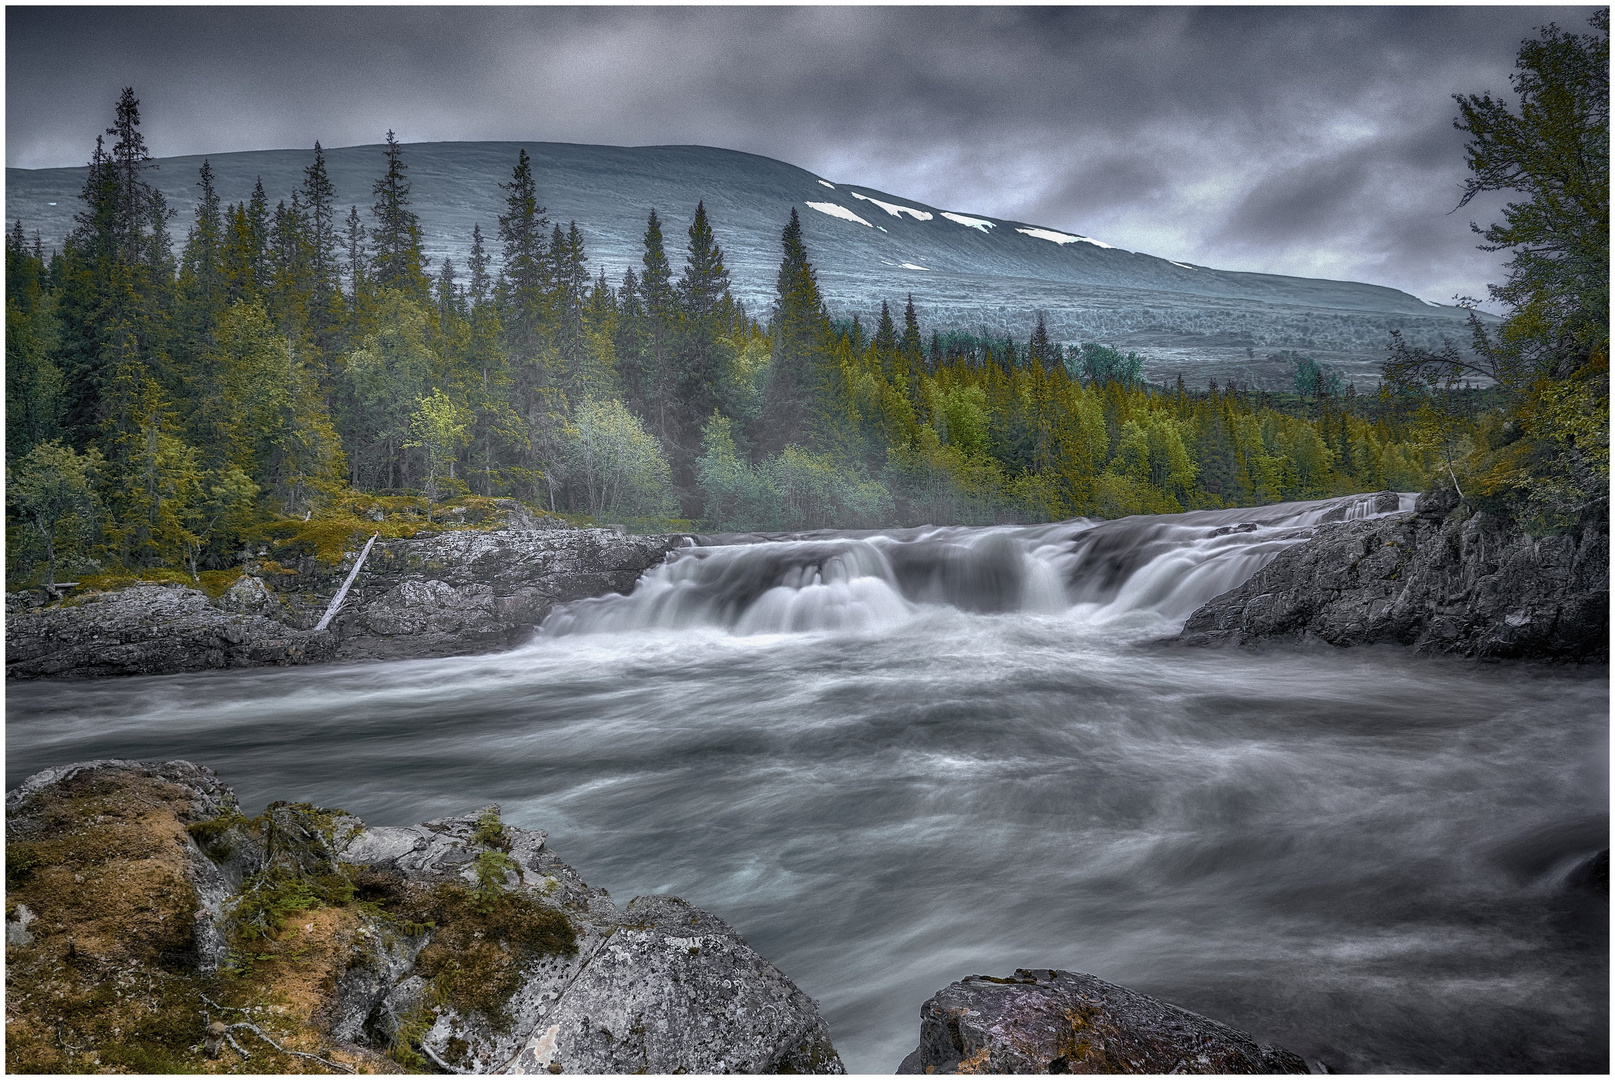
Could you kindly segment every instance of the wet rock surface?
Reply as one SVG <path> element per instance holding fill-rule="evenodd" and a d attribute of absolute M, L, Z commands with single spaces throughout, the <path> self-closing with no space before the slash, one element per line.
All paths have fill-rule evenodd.
<path fill-rule="evenodd" d="M 1255 644 L 1272 641 L 1320 641 L 1337 646 L 1388 644 L 1411 646 L 1420 652 L 1481 658 L 1608 662 L 1609 543 L 1607 517 L 1588 522 L 1577 532 L 1533 538 L 1491 515 L 1458 513 L 1455 495 L 1439 492 L 1421 496 L 1415 513 L 1374 520 L 1320 525 L 1311 540 L 1285 551 L 1243 585 L 1205 603 L 1187 621 L 1179 639 L 1190 645 Z"/>
<path fill-rule="evenodd" d="M 671 896 L 641 897 L 621 909 L 547 848 L 545 833 L 503 826 L 495 808 L 406 828 L 367 827 L 351 814 L 280 802 L 248 820 L 212 772 L 183 760 L 159 764 L 105 760 L 46 770 L 8 793 L 8 1060 L 9 1071 L 99 1071 L 136 1064 L 134 1071 L 197 1071 L 212 1020 L 261 1028 L 214 1063 L 224 1071 L 437 1071 L 475 1073 L 843 1072 L 818 1007 L 719 918 Z M 150 990 L 95 1004 L 112 980 Z"/>
<path fill-rule="evenodd" d="M 199 590 L 163 585 L 137 585 L 7 617 L 7 678 L 66 677 L 70 678 L 167 673 L 234 667 L 312 663 L 333 658 L 337 642 L 329 635 L 311 633 L 263 616 L 220 608 Z"/>
<path fill-rule="evenodd" d="M 358 546 L 335 566 L 320 566 L 311 555 L 292 567 L 253 567 L 215 601 L 198 589 L 172 585 L 138 585 L 47 605 L 27 602 L 21 594 L 8 595 L 7 678 L 74 678 L 171 673 L 233 667 L 304 664 L 332 660 L 399 659 L 484 652 L 518 643 L 557 603 L 630 590 L 640 575 L 683 541 L 677 536 L 628 536 L 611 529 L 529 528 L 519 529 L 447 531 L 434 535 L 377 542 L 337 615 L 325 632 L 314 628 L 359 555 Z"/>
<path fill-rule="evenodd" d="M 1230 1074 L 1308 1073 L 1306 1061 L 1287 1050 L 1259 1043 L 1243 1031 L 1086 974 L 1050 969 L 1018 969 L 1011 978 L 972 975 L 941 990 L 921 1007 L 920 1045 L 899 1065 L 899 1074 L 1031 1073 Z"/>

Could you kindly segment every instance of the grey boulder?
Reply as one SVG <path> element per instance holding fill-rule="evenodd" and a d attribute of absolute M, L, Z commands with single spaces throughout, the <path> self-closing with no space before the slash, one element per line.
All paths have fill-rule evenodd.
<path fill-rule="evenodd" d="M 1253 1074 L 1310 1072 L 1305 1061 L 1289 1051 L 1259 1043 L 1248 1034 L 1205 1017 L 1085 974 L 1052 969 L 1018 969 L 1010 979 L 975 975 L 945 987 L 921 1007 L 920 1045 L 899 1065 L 899 1074 L 1006 1073 Z"/>

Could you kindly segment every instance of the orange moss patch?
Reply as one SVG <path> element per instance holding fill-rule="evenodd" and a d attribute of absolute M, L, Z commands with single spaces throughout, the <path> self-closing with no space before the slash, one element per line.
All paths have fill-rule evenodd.
<path fill-rule="evenodd" d="M 187 858 L 196 858 L 181 820 L 191 809 L 188 789 L 157 779 L 106 769 L 79 774 L 34 796 L 7 823 L 7 917 L 27 906 L 32 943 L 6 946 L 6 1069 L 28 1073 L 331 1072 L 328 1065 L 279 1052 L 247 1030 L 234 1033 L 250 1060 L 227 1047 L 218 1059 L 207 1059 L 201 1044 L 207 1019 L 254 1023 L 283 1046 L 343 1062 L 361 1072 L 397 1071 L 391 1062 L 360 1048 L 328 1044 L 329 1019 L 319 1013 L 351 955 L 357 913 L 335 909 L 306 912 L 273 941 L 258 943 L 265 958 L 243 977 L 200 973 L 195 930 L 199 897 L 185 876 Z"/>

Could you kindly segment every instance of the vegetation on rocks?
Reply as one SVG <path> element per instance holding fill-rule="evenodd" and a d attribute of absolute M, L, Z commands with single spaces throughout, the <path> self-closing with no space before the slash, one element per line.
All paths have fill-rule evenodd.
<path fill-rule="evenodd" d="M 335 1047 L 317 1036 L 335 984 L 379 931 L 428 938 L 416 968 L 431 981 L 427 1005 L 446 1005 L 507 1021 L 500 1008 L 522 981 L 522 967 L 538 956 L 576 951 L 573 929 L 565 913 L 493 881 L 423 884 L 385 881 L 335 856 L 350 832 L 363 827 L 344 813 L 278 802 L 250 820 L 227 798 L 212 815 L 181 825 L 197 808 L 192 790 L 157 777 L 97 772 L 50 789 L 7 823 L 7 925 L 17 925 L 21 907 L 33 912 L 27 935 L 8 934 L 8 1068 L 12 1071 L 375 1071 L 387 1063 L 358 1047 Z M 213 860 L 242 868 L 245 875 L 224 906 L 225 961 L 210 971 L 201 960 L 196 921 L 202 899 L 185 864 L 187 835 Z M 243 1034 L 248 1056 L 208 1058 L 202 1045 L 205 1016 L 232 1022 L 246 1016 L 286 1050 Z M 403 1064 L 428 1065 L 409 1050 L 407 1037 L 393 1047 Z M 325 1068 L 287 1050 L 326 1056 Z M 502 867 L 514 868 L 507 854 L 492 848 Z"/>

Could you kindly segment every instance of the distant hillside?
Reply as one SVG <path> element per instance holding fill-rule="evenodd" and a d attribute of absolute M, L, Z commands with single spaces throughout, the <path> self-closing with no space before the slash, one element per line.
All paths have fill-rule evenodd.
<path fill-rule="evenodd" d="M 1393 327 L 1418 344 L 1468 340 L 1463 310 L 1430 304 L 1396 289 L 1359 283 L 1226 271 L 1174 262 L 1033 224 L 941 209 L 865 186 L 824 178 L 777 160 L 697 145 L 623 148 L 566 143 L 412 143 L 405 151 L 427 253 L 463 265 L 474 222 L 492 239 L 518 149 L 528 149 L 541 199 L 555 222 L 578 222 L 594 272 L 604 267 L 613 284 L 639 259 L 646 215 L 653 206 L 661 217 L 670 256 L 676 260 L 697 201 L 702 199 L 726 256 L 736 294 L 753 314 L 766 319 L 779 261 L 779 234 L 794 204 L 825 295 L 836 315 L 876 312 L 882 299 L 898 305 L 912 292 L 925 329 L 988 329 L 1025 339 L 1038 309 L 1045 312 L 1051 336 L 1068 344 L 1092 339 L 1142 352 L 1152 379 L 1180 373 L 1199 386 L 1208 376 L 1276 387 L 1287 381 L 1287 369 L 1262 362 L 1272 350 L 1301 349 L 1363 381 L 1375 378 Z M 6 226 L 19 219 L 53 247 L 68 233 L 86 169 L 7 169 Z M 246 199 L 259 176 L 272 203 L 291 197 L 312 150 L 275 150 L 209 155 L 225 202 Z M 369 211 L 371 185 L 384 169 L 381 145 L 327 149 L 327 165 L 345 217 L 348 203 Z M 193 216 L 200 155 L 161 159 L 152 177 L 178 212 L 173 228 L 180 243 Z"/>

